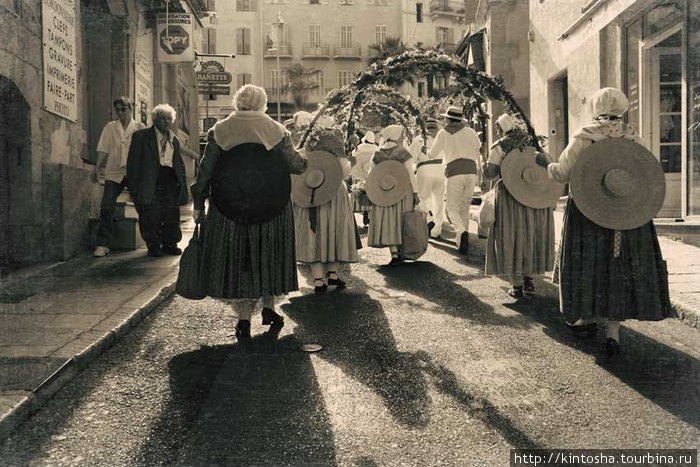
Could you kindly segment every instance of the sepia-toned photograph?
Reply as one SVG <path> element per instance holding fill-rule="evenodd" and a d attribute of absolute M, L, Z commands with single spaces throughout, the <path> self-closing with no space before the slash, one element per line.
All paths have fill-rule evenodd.
<path fill-rule="evenodd" d="M 588 466 L 697 467 L 700 444 L 700 0 L 0 0 L 0 467 L 579 467 Z"/>

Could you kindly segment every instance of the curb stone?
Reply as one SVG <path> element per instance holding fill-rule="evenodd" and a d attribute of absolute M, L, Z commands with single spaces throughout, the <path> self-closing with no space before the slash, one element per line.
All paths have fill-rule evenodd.
<path fill-rule="evenodd" d="M 109 330 L 99 331 L 88 331 L 93 335 L 97 334 L 96 338 L 86 344 L 84 348 L 78 352 L 48 378 L 36 389 L 32 391 L 9 391 L 3 395 L 16 396 L 17 401 L 7 408 L 1 407 L 4 412 L 0 417 L 0 442 L 6 441 L 17 428 L 41 408 L 53 395 L 122 337 L 160 305 L 174 295 L 174 286 L 177 276 L 177 270 L 175 270 L 124 304 L 120 309 L 133 310 L 122 321 Z M 94 328 L 100 327 L 100 322 Z M 109 319 L 107 316 L 103 322 Z"/>

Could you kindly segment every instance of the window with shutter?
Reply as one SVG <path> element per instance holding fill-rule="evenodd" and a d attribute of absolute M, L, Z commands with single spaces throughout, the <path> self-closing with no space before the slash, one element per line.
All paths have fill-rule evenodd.
<path fill-rule="evenodd" d="M 309 41 L 310 47 L 320 47 L 321 43 L 320 34 L 320 25 L 313 25 L 313 24 L 309 26 Z"/>
<path fill-rule="evenodd" d="M 377 44 L 381 44 L 385 42 L 386 38 L 387 26 L 385 25 L 378 25 L 376 26 L 375 27 L 375 43 Z"/>
<path fill-rule="evenodd" d="M 422 23 L 423 21 L 423 4 L 421 3 L 417 3 L 416 6 L 416 22 L 418 23 Z"/>
<path fill-rule="evenodd" d="M 344 47 L 351 47 L 352 45 L 352 26 L 348 25 L 349 26 L 341 26 L 341 46 Z"/>
<path fill-rule="evenodd" d="M 245 55 L 250 55 L 251 51 L 251 30 L 248 28 L 244 28 L 243 31 L 243 40 L 244 44 L 243 53 Z"/>

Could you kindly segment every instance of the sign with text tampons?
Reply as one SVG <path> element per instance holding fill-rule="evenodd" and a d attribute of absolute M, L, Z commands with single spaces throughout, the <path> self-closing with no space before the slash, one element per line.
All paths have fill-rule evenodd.
<path fill-rule="evenodd" d="M 191 14 L 185 13 L 161 13 L 157 15 L 157 61 L 166 63 L 183 62 L 191 62 L 195 59 L 193 29 L 193 19 Z"/>
<path fill-rule="evenodd" d="M 74 122 L 78 118 L 77 99 L 78 86 L 77 81 L 77 72 L 78 66 L 77 57 L 75 25 L 76 21 L 74 0 L 53 0 L 42 2 L 42 27 L 44 92 L 43 107 L 46 111 L 53 113 Z"/>

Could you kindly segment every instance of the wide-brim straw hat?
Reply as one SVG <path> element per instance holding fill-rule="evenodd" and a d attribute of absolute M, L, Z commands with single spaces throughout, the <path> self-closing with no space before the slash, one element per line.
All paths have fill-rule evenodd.
<path fill-rule="evenodd" d="M 232 151 L 236 154 L 232 157 L 221 157 L 217 163 L 217 169 L 212 177 L 211 186 L 212 202 L 224 216 L 236 222 L 250 224 L 259 224 L 270 220 L 282 212 L 289 202 L 291 186 L 289 171 L 283 159 L 268 152 L 262 144 L 246 143 L 236 146 Z"/>
<path fill-rule="evenodd" d="M 516 149 L 508 153 L 504 158 L 501 164 L 501 177 L 509 193 L 522 205 L 537 209 L 541 209 L 555 206 L 563 191 L 563 185 L 555 182 L 548 178 L 547 170 L 535 162 L 536 154 L 535 148 L 527 147 L 522 150 Z"/>
<path fill-rule="evenodd" d="M 389 160 L 380 163 L 371 170 L 367 178 L 366 185 L 366 191 L 369 198 L 372 203 L 379 206 L 393 206 L 411 191 L 411 183 L 408 172 L 405 165 L 399 161 Z"/>
<path fill-rule="evenodd" d="M 308 154 L 308 165 L 306 171 L 301 174 L 292 177 L 292 190 L 291 197 L 295 205 L 305 208 L 320 206 L 330 201 L 335 196 L 342 181 L 342 168 L 340 163 L 337 158 L 328 152 L 324 151 L 313 151 Z"/>
<path fill-rule="evenodd" d="M 630 140 L 609 138 L 595 143 L 581 152 L 572 170 L 570 178 L 571 194 L 577 207 L 585 217 L 601 227 L 616 230 L 627 230 L 639 227 L 649 222 L 662 207 L 665 196 L 665 178 L 661 166 L 653 154 L 641 145 Z"/>

